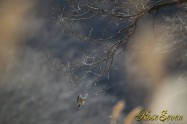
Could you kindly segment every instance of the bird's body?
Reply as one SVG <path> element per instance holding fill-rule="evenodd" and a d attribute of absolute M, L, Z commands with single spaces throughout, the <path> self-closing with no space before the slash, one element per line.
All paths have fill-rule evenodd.
<path fill-rule="evenodd" d="M 78 106 L 77 107 L 79 108 L 84 105 L 85 102 L 85 98 L 82 97 L 82 95 L 79 95 L 77 98 L 77 104 Z"/>

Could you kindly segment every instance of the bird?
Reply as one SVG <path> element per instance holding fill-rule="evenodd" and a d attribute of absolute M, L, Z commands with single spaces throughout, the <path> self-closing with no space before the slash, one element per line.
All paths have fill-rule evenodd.
<path fill-rule="evenodd" d="M 85 99 L 86 98 L 82 97 L 82 95 L 79 95 L 77 98 L 77 107 L 79 108 L 85 104 Z"/>

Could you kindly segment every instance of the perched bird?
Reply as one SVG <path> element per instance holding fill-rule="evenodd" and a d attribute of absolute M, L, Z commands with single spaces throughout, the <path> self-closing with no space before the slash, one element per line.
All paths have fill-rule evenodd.
<path fill-rule="evenodd" d="M 79 108 L 84 105 L 85 101 L 85 98 L 81 96 L 83 95 L 79 95 L 77 98 L 77 104 L 78 106 L 77 107 Z"/>

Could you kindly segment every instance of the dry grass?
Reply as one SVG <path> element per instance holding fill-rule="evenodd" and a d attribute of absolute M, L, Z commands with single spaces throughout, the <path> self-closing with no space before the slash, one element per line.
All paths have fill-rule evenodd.
<path fill-rule="evenodd" d="M 137 107 L 133 109 L 127 116 L 124 120 L 124 124 L 133 124 L 135 117 L 141 110 L 141 107 Z"/>
<path fill-rule="evenodd" d="M 118 124 L 119 123 L 119 119 L 123 110 L 125 109 L 125 105 L 126 105 L 124 101 L 122 100 L 118 102 L 114 107 L 112 113 L 112 117 L 111 124 Z M 124 124 L 133 124 L 135 117 L 142 109 L 141 107 L 137 107 L 135 108 L 128 114 L 124 120 Z"/>
<path fill-rule="evenodd" d="M 125 107 L 125 102 L 123 101 L 119 101 L 114 107 L 113 109 L 112 116 L 111 124 L 117 124 L 117 123 L 122 111 Z"/>

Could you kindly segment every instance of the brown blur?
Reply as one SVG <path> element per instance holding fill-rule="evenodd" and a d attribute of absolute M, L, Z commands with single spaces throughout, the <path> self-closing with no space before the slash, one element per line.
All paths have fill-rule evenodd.
<path fill-rule="evenodd" d="M 151 81 L 152 82 L 157 84 L 161 83 L 166 74 L 165 65 L 164 67 L 164 62 L 167 57 L 168 56 L 164 53 L 161 52 L 163 51 L 167 51 L 167 48 L 161 49 L 161 42 L 166 42 L 165 39 L 155 39 L 155 37 L 153 33 L 153 28 L 148 26 L 144 26 L 146 27 L 142 27 L 143 31 L 141 30 L 133 43 L 133 46 L 131 50 L 135 56 L 137 65 L 140 70 L 148 76 L 145 77 L 148 77 Z M 170 39 L 168 36 L 166 39 Z"/>
<path fill-rule="evenodd" d="M 18 50 L 19 45 L 23 39 L 24 38 L 22 28 L 24 27 L 23 22 L 25 21 L 24 18 L 28 13 L 33 4 L 29 1 L 20 0 L 10 1 L 5 0 L 1 2 L 0 7 L 0 59 L 0 72 L 3 73 L 8 73 L 5 75 L 7 75 L 12 66 L 12 62 L 13 63 Z"/>
<path fill-rule="evenodd" d="M 141 108 L 139 107 L 137 107 L 133 109 L 127 116 L 124 120 L 124 124 L 133 124 L 135 116 L 141 111 Z"/>
<path fill-rule="evenodd" d="M 129 54 L 135 55 L 134 58 L 135 62 L 129 66 L 128 71 L 131 72 L 134 68 L 136 69 L 135 74 L 130 73 L 135 77 L 133 81 L 136 80 L 137 81 L 136 77 L 140 76 L 143 81 L 139 85 L 146 86 L 151 89 L 150 95 L 145 99 L 148 104 L 146 109 L 150 109 L 152 112 L 152 114 L 160 114 L 162 110 L 167 110 L 169 114 L 177 114 L 185 116 L 187 115 L 186 110 L 186 100 L 184 97 L 187 93 L 185 88 L 186 86 L 185 78 L 182 77 L 182 73 L 175 73 L 175 75 L 172 75 L 168 72 L 166 60 L 167 60 L 169 55 L 173 53 L 172 52 L 171 48 L 174 47 L 172 43 L 173 41 L 172 36 L 175 35 L 170 32 L 178 29 L 172 27 L 172 26 L 168 28 L 160 23 L 156 31 L 157 33 L 155 38 L 153 28 L 151 23 L 144 23 L 138 32 L 136 38 L 135 37 L 131 48 L 129 50 Z M 164 123 L 174 124 L 178 123 L 185 124 L 187 121 L 185 118 L 182 122 L 169 121 Z M 158 121 L 151 122 L 153 121 L 149 121 L 145 124 L 157 124 L 163 123 Z M 172 61 L 176 61 L 175 56 L 173 56 Z M 176 53 L 180 51 L 177 48 L 175 52 Z M 146 80 L 147 77 L 149 80 L 147 84 Z M 140 74 L 144 74 L 143 76 Z"/>
<path fill-rule="evenodd" d="M 123 101 L 119 101 L 114 107 L 112 113 L 112 117 L 111 124 L 117 124 L 119 120 L 118 120 L 120 117 L 121 113 L 125 107 L 125 102 Z"/>

